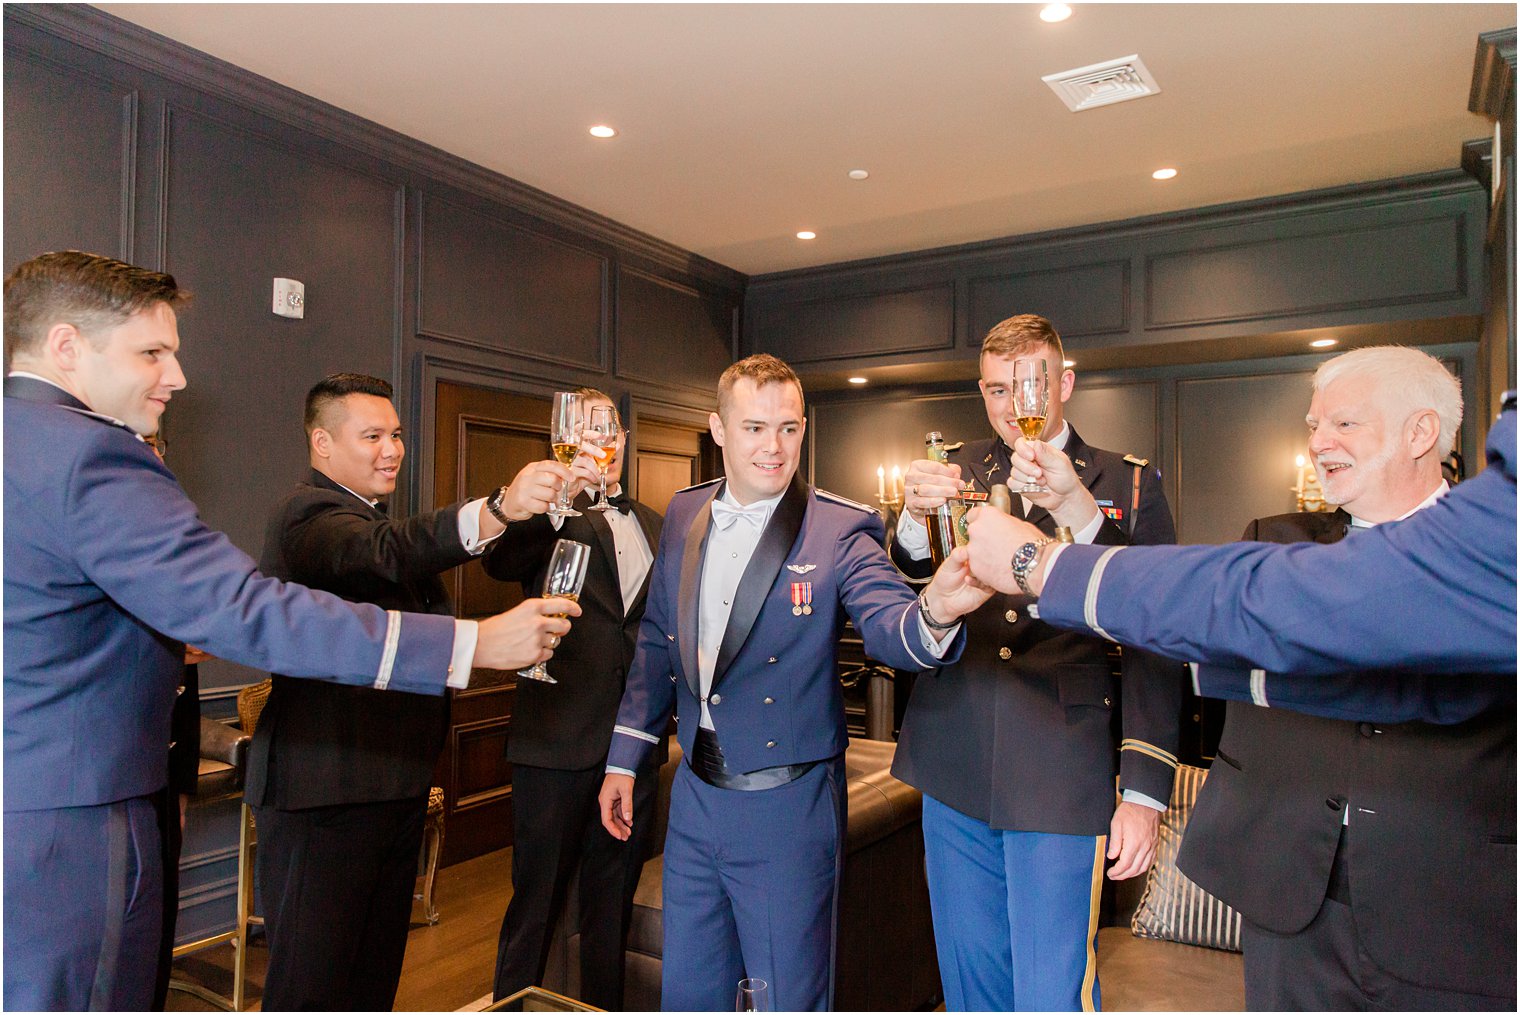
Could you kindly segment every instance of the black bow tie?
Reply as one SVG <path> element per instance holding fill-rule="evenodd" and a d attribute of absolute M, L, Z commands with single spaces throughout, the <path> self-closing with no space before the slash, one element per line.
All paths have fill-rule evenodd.
<path fill-rule="evenodd" d="M 617 494 L 608 494 L 607 499 L 610 505 L 622 513 L 627 514 L 631 511 L 631 500 L 625 491 Z"/>

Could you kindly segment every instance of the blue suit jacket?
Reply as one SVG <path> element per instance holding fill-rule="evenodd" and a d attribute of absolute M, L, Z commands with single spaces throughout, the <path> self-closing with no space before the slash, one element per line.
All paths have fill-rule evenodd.
<path fill-rule="evenodd" d="M 89 412 L 68 394 L 42 381 L 13 377 L 5 380 L 4 477 L 4 807 L 7 812 L 100 804 L 155 792 L 166 784 L 170 713 L 183 668 L 183 642 L 256 668 L 372 686 L 379 681 L 389 633 L 396 636 L 388 687 L 441 694 L 453 650 L 453 618 L 394 614 L 260 576 L 252 560 L 199 520 L 194 505 L 149 448 L 125 426 Z"/>
<path fill-rule="evenodd" d="M 1510 403 L 1489 432 L 1487 469 L 1407 520 L 1388 523 L 1331 546 L 1235 544 L 1219 547 L 1148 548 L 1068 547 L 1048 576 L 1039 604 L 1041 620 L 1064 627 L 1091 631 L 1178 659 L 1306 674 L 1327 674 L 1349 669 L 1397 668 L 1436 673 L 1490 672 L 1514 674 L 1516 662 L 1516 412 Z"/>
<path fill-rule="evenodd" d="M 884 527 L 876 512 L 793 482 L 773 513 L 739 585 L 715 669 L 709 708 L 727 762 L 738 773 L 832 758 L 845 751 L 847 735 L 841 690 L 837 675 L 837 642 L 847 615 L 854 622 L 871 657 L 897 668 L 916 670 L 939 664 L 922 647 L 915 595 L 892 566 L 883 547 Z M 690 758 L 699 716 L 698 601 L 705 544 L 711 523 L 711 502 L 722 487 L 716 482 L 679 492 L 668 507 L 633 665 L 619 710 L 607 765 L 634 771 L 663 733 L 673 710 L 679 719 L 678 740 Z M 792 582 L 812 582 L 812 615 L 793 614 Z M 954 661 L 964 645 L 964 632 L 958 632 L 944 658 Z"/>

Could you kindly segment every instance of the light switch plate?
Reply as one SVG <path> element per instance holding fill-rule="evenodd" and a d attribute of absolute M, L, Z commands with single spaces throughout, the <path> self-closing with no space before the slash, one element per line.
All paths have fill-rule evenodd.
<path fill-rule="evenodd" d="M 273 300 L 272 307 L 273 313 L 284 317 L 298 319 L 304 318 L 305 301 L 304 294 L 304 284 L 296 280 L 285 278 L 275 278 L 273 282 Z"/>

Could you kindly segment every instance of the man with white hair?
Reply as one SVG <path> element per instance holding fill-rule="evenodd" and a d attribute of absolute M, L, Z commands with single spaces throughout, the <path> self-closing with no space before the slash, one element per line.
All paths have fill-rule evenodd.
<path fill-rule="evenodd" d="M 1231 699 L 1219 748 L 1177 860 L 1188 877 L 1241 912 L 1247 1007 L 1254 1010 L 1513 1009 L 1515 1004 L 1515 687 L 1491 677 L 1390 673 L 1378 680 L 1316 677 L 1204 666 L 1196 669 L 1199 693 Z M 1335 543 L 1363 529 L 1409 516 L 1448 492 L 1441 468 L 1457 437 L 1463 410 L 1459 384 L 1437 360 L 1412 348 L 1378 347 L 1349 352 L 1320 366 L 1308 415 L 1309 449 L 1332 513 L 1299 513 L 1256 519 L 1243 534 L 1248 541 Z"/>

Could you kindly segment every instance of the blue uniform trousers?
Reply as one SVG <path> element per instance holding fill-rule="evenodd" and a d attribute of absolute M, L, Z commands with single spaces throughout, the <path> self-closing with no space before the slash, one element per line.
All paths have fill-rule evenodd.
<path fill-rule="evenodd" d="M 730 1011 L 735 1007 L 738 980 L 752 976 L 767 981 L 773 1011 L 827 1010 L 832 1003 L 837 892 L 845 828 L 844 760 L 838 758 L 820 763 L 794 782 L 764 791 L 723 790 L 704 783 L 683 762 L 673 782 L 663 870 L 664 936 L 661 1007 L 671 1011 Z"/>
<path fill-rule="evenodd" d="M 147 1010 L 152 1002 L 162 913 L 162 858 L 155 806 L 151 797 L 138 797 L 103 805 L 5 813 L 4 824 L 4 1007 L 8 1010 Z"/>
<path fill-rule="evenodd" d="M 923 800 L 925 859 L 937 951 L 947 1011 L 1022 1011 L 1099 1010 L 1099 995 L 1094 948 L 1107 837 L 996 830 L 926 795 Z"/>

